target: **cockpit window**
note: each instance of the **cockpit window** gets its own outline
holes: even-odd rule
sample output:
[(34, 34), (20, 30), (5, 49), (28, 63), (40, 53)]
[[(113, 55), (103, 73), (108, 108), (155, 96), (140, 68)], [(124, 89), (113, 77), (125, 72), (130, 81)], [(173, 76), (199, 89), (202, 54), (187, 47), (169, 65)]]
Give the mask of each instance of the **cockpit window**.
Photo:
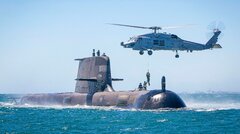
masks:
[(159, 43), (158, 40), (153, 40), (153, 44), (156, 45), (160, 44)]
[(129, 42), (133, 42), (137, 41), (137, 38), (135, 37), (131, 37), (129, 40)]
[(178, 39), (178, 36), (173, 34), (172, 33), (171, 38)]

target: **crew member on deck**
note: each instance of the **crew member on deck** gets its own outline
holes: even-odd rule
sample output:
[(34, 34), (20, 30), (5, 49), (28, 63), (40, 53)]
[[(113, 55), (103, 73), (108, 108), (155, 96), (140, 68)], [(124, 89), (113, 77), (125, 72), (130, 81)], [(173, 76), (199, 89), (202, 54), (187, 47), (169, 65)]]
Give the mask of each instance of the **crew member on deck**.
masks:
[(144, 81), (143, 86), (143, 90), (147, 90), (147, 83), (148, 82)]
[(143, 88), (142, 83), (139, 83), (138, 89), (140, 92)]
[(93, 49), (92, 57), (93, 56), (94, 58), (95, 54), (95, 49)]
[(100, 56), (100, 50), (97, 51), (97, 56)]
[(105, 52), (104, 54), (103, 52), (102, 56), (106, 56)]

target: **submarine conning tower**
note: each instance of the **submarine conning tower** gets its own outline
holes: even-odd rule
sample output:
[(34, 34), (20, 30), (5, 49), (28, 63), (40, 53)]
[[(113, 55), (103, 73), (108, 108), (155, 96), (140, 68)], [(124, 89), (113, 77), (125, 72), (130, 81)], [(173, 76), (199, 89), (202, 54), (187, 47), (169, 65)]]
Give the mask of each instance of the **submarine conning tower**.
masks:
[(101, 92), (107, 89), (109, 90), (107, 91), (113, 91), (112, 86), (112, 80), (110, 66), (110, 61), (109, 57), (104, 54), (101, 57), (99, 52), (97, 56), (96, 57), (94, 52), (92, 57), (91, 57), (80, 59), (74, 59), (79, 61), (79, 63), (76, 86), (75, 88), (75, 92), (80, 93), (86, 93), (90, 95), (92, 95), (97, 92)]

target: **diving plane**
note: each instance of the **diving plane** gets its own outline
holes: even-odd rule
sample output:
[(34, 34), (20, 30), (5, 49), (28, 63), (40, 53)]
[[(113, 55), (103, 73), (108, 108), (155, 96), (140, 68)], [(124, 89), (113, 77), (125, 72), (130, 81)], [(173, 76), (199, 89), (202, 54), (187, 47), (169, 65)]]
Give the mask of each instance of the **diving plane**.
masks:
[(218, 28), (214, 28), (213, 31), (213, 36), (208, 40), (206, 44), (197, 43), (181, 39), (181, 38), (174, 34), (160, 33), (157, 31), (160, 30), (182, 27), (184, 26), (178, 26), (160, 27), (156, 26), (150, 27), (146, 27), (129, 25), (119, 24), (115, 24), (111, 23), (111, 25), (123, 26), (128, 27), (139, 28), (146, 29), (150, 29), (154, 31), (155, 32), (141, 35), (135, 37), (131, 37), (127, 42), (121, 42), (121, 46), (125, 48), (131, 48), (140, 52), (138, 54), (143, 55), (145, 50), (146, 52), (147, 50), (148, 55), (152, 55), (153, 51), (160, 50), (171, 50), (176, 52), (175, 58), (179, 58), (178, 50), (179, 51), (185, 51), (190, 52), (216, 48), (222, 48), (221, 45), (217, 44), (218, 38), (218, 37), (221, 33), (221, 32)]

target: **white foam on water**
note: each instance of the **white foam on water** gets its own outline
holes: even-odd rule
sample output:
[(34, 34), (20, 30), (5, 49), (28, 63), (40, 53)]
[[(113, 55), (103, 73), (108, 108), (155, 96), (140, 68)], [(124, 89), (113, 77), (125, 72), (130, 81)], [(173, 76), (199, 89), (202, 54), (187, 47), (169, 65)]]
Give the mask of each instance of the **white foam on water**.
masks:
[(155, 122), (167, 122), (169, 120), (167, 119), (159, 119)]
[(55, 110), (62, 109), (91, 109), (109, 111), (117, 110), (118, 111), (122, 111), (143, 112), (163, 112), (176, 111), (193, 110), (199, 112), (205, 111), (209, 112), (214, 111), (221, 110), (240, 109), (240, 94), (236, 94), (218, 93), (215, 94), (211, 93), (187, 93), (183, 94), (180, 94), (181, 98), (183, 99), (187, 106), (186, 108), (173, 109), (171, 108), (162, 108), (158, 109), (146, 110), (131, 108), (124, 108), (113, 106), (97, 106), (77, 105), (72, 106), (52, 105), (31, 105), (29, 104), (19, 105), (15, 102), (11, 101), (12, 102), (0, 102), (0, 107), (12, 107), (29, 108), (50, 109), (57, 109)]
[(186, 110), (204, 111), (210, 112), (211, 111), (223, 110), (240, 109), (240, 94), (238, 93), (219, 92), (212, 92), (208, 93), (207, 91), (206, 93), (200, 92), (202, 93), (186, 93), (180, 94), (181, 97), (184, 101), (187, 106)]
[(211, 102), (207, 103), (193, 102), (187, 102), (187, 108), (185, 108), (189, 110), (202, 111), (208, 111), (208, 112), (210, 111), (225, 110), (240, 109), (240, 103), (217, 103)]
[(120, 129), (120, 131), (129, 132), (134, 132), (134, 131), (143, 129), (144, 128), (137, 127), (135, 128), (128, 128)]
[[(78, 105), (71, 106), (53, 105), (31, 105), (27, 104), (23, 105), (18, 105), (10, 103), (1, 103), (0, 105), (1, 105), (0, 107), (17, 108), (25, 108), (44, 109), (53, 109), (57, 110), (68, 109), (84, 109), (95, 110), (114, 111), (122, 111), (141, 112), (162, 112), (181, 111), (185, 111), (187, 110), (199, 112), (210, 112), (214, 111), (223, 110), (240, 109), (240, 104), (222, 105), (224, 104), (211, 104), (193, 103), (188, 103), (186, 108), (177, 108), (179, 109), (169, 108), (151, 109), (144, 109), (126, 108), (121, 108), (113, 106), (96, 106)], [(165, 120), (159, 120), (156, 122), (165, 122)]]

